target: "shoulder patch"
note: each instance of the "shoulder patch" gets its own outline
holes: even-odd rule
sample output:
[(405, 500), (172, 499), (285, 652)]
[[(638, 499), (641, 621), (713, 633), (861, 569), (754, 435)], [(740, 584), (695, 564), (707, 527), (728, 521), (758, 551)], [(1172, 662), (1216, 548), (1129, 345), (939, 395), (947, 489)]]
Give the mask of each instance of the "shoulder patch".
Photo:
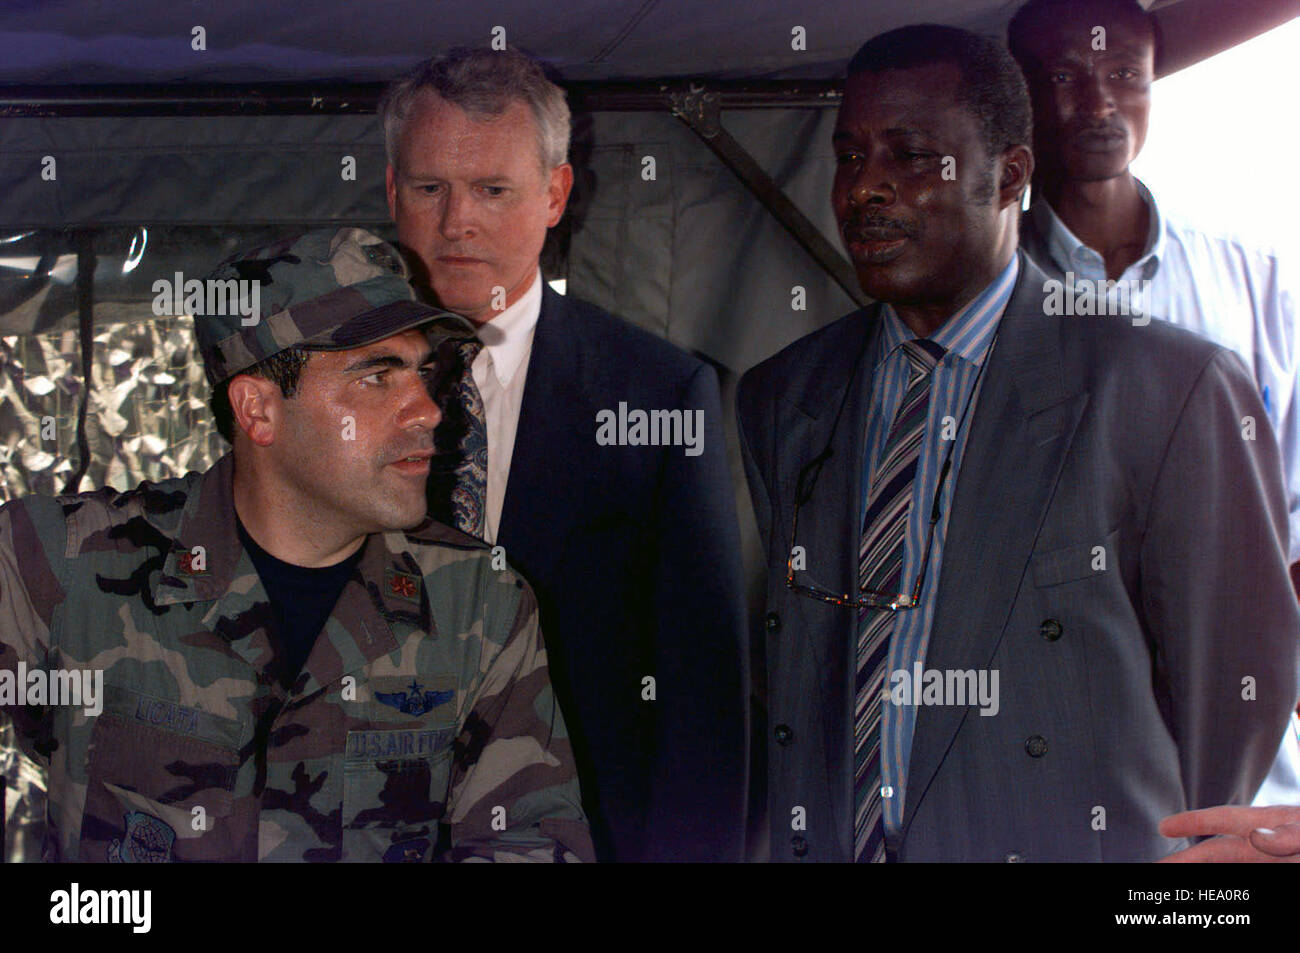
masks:
[(176, 837), (174, 829), (154, 815), (138, 811), (132, 811), (124, 816), (124, 835), (121, 841), (114, 839), (109, 845), (107, 858), (109, 862), (144, 863), (164, 863), (172, 861), (172, 850)]

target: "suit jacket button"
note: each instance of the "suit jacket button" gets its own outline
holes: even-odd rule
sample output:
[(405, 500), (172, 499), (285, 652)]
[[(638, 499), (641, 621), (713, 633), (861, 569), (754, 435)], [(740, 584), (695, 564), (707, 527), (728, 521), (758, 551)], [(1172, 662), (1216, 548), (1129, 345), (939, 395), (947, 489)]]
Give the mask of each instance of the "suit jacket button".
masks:
[(1020, 863), (1025, 862), (1025, 858), (1023, 854), (1019, 852), (1011, 852), (1005, 856), (1004, 861), (1008, 863)]
[(775, 737), (778, 743), (783, 746), (789, 746), (793, 739), (793, 731), (787, 724), (780, 724), (775, 727), (774, 732)]
[(1049, 642), (1058, 640), (1063, 633), (1063, 627), (1059, 621), (1052, 619), (1046, 619), (1040, 625), (1040, 635)]
[(780, 628), (780, 618), (778, 613), (774, 612), (770, 612), (765, 616), (764, 623), (766, 630), (773, 633), (779, 632)]
[(796, 835), (791, 839), (792, 853), (798, 857), (802, 857), (806, 855), (808, 851), (808, 844), (805, 838), (800, 835)]
[(1034, 758), (1040, 758), (1047, 752), (1048, 748), (1046, 740), (1042, 736), (1035, 735), (1028, 738), (1025, 743), (1025, 749), (1030, 756)]

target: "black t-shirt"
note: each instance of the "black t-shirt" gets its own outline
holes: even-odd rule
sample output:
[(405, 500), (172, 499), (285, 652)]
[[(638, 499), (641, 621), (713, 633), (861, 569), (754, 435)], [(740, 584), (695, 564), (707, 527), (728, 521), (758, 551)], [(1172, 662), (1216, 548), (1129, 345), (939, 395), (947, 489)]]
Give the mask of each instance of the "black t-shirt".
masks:
[(280, 655), (275, 674), (286, 688), (297, 678), (319, 634), (337, 602), (343, 588), (365, 550), (365, 542), (353, 555), (332, 566), (317, 568), (301, 567), (281, 560), (268, 553), (253, 540), (237, 516), (237, 526), (241, 542), (248, 551), (271, 602), (274, 620), (273, 635)]

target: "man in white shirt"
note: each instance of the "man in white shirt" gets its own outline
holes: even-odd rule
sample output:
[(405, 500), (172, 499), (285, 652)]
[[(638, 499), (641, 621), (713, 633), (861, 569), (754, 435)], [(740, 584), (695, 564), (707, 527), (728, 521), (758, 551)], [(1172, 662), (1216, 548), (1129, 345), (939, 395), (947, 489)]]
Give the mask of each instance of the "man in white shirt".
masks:
[[(1068, 308), (1080, 303), (1081, 320), (1105, 307), (1128, 307), (1136, 325), (1155, 318), (1188, 328), (1236, 352), (1254, 376), (1281, 452), (1288, 492), (1291, 578), (1300, 592), (1300, 402), (1295, 294), (1275, 252), (1192, 227), (1163, 212), (1149, 189), (1128, 170), (1145, 140), (1161, 40), (1158, 21), (1132, 0), (1031, 0), (1019, 9), (1008, 28), (1008, 46), (1026, 74), (1034, 109), (1036, 198), (1021, 224), (1021, 246), (1047, 274), (1061, 281)], [(1300, 804), (1300, 719), (1292, 717), (1273, 769), (1257, 795), (1255, 804)], [(1166, 836), (1212, 833), (1204, 825), (1228, 816), (1201, 814), (1198, 828), (1177, 825)], [(1102, 282), (1117, 282), (1118, 295)], [(1207, 584), (1232, 584), (1230, 580), (1207, 580)]]
[[(411, 257), (417, 292), (473, 322), (477, 336), (461, 345), (460, 359), (471, 361), (472, 381), (460, 377), (447, 415), (465, 425), (456, 442), (463, 456), (449, 488), (431, 479), (430, 508), (438, 518), (504, 548), (506, 559), (528, 579), (537, 593), (554, 686), (571, 738), (599, 860), (739, 860), (742, 848), (747, 760), (747, 681), (739, 535), (714, 370), (665, 341), (546, 285), (538, 263), (547, 232), (563, 217), (574, 175), (567, 161), (570, 119), (563, 93), (530, 57), (515, 51), (461, 50), (420, 65), (390, 89), (381, 106), (388, 152), (387, 195), (400, 241)], [(635, 427), (637, 413), (661, 426)]]
[(534, 334), (541, 308), (543, 279), (539, 268), (532, 282), (519, 298), (499, 313), (476, 326), (476, 334), (484, 346), (472, 363), (472, 374), (484, 404), (489, 452), (487, 464), (485, 527), (484, 538), (491, 543), (498, 539), (506, 487), (512, 459)]

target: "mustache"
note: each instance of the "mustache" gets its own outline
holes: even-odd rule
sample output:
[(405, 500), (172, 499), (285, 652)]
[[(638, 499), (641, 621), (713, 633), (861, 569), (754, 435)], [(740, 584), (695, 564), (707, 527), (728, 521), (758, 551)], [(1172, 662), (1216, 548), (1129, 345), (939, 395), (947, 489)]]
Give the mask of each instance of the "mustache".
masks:
[(1090, 122), (1077, 124), (1068, 131), (1073, 137), (1087, 136), (1117, 136), (1126, 134), (1126, 129), (1122, 124), (1112, 121), (1105, 121), (1101, 122)]
[(887, 241), (903, 237), (915, 238), (919, 231), (915, 224), (907, 221), (877, 215), (853, 216), (841, 225), (841, 231), (845, 239), (852, 242), (877, 241)]

